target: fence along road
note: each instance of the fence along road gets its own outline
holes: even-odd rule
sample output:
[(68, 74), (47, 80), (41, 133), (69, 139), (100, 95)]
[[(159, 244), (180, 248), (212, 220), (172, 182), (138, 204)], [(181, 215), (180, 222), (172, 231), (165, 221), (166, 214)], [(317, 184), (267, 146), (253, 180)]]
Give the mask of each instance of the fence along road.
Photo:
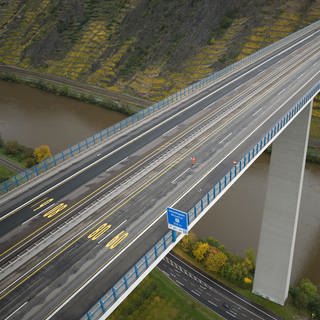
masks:
[[(102, 147), (99, 155), (103, 160), (55, 188), (56, 181), (51, 181), (45, 186), (53, 189), (47, 193), (40, 188), (41, 197), (28, 204), (39, 191), (35, 188), (26, 192), (18, 202), (19, 210), (14, 210), (14, 203), (4, 203), (6, 210), (3, 215), (1, 230), (5, 230), (0, 242), (1, 250), (0, 259), (1, 267), (0, 304), (1, 314), (14, 319), (45, 318), (50, 314), (57, 319), (70, 319), (79, 317), (139, 259), (166, 231), (165, 221), (162, 217), (165, 207), (173, 204), (180, 209), (187, 210), (203, 195), (203, 190), (208, 190), (232, 168), (232, 161), (240, 159), (298, 100), (319, 82), (319, 31), (317, 30), (295, 41), (296, 45), (286, 44), (285, 52), (275, 54), (273, 59), (268, 56), (250, 69), (246, 67), (220, 80), (197, 96), (193, 96), (174, 110), (183, 110), (174, 117), (171, 110), (145, 124), (146, 132), (142, 138), (137, 138), (142, 127), (138, 127), (127, 137), (121, 137), (112, 144)], [(109, 157), (110, 149), (129, 140), (127, 145)], [(190, 169), (190, 157), (196, 153), (197, 165)], [(78, 171), (88, 164), (80, 161)], [(97, 158), (97, 154), (89, 155), (90, 161)], [(186, 192), (196, 185), (191, 194)], [(158, 122), (167, 116), (169, 120)], [(58, 178), (65, 178), (62, 172)]]

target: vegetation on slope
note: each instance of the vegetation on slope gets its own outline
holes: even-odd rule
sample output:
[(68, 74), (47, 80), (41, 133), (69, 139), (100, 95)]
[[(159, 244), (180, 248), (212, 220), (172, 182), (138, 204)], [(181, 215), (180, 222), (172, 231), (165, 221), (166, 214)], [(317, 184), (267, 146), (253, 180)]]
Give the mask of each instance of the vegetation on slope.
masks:
[(172, 282), (168, 281), (167, 277), (158, 270), (154, 270), (137, 288), (110, 316), (110, 320), (122, 320), (149, 319), (158, 320), (167, 319), (178, 320), (182, 319), (189, 320), (195, 319), (200, 320), (207, 320), (222, 319), (222, 318), (197, 302), (191, 297), (185, 293)]
[[(157, 0), (111, 0), (107, 1), (89, 0), (1, 0), (0, 5), (0, 63), (19, 66), (24, 68), (60, 76), (120, 92), (124, 92), (155, 101), (159, 100), (203, 77), (263, 47), (320, 18), (320, 0), (186, 0), (167, 1)], [(310, 144), (313, 149), (319, 149), (320, 141), (319, 98), (314, 109)]]
[(211, 237), (204, 239), (198, 238), (194, 233), (188, 233), (174, 249), (177, 254), (203, 272), (223, 283), (228, 287), (233, 289), (249, 300), (264, 307), (280, 317), (281, 319), (292, 320), (299, 318), (304, 318), (309, 315), (314, 319), (320, 319), (320, 293), (316, 285), (307, 279), (302, 279), (296, 287), (290, 289), (290, 294), (284, 306), (279, 305), (254, 294), (252, 292), (253, 277), (255, 269), (255, 256), (251, 249), (246, 250), (244, 257), (238, 256), (231, 253), (221, 244), (216, 240)]
[(231, 62), (255, 51), (285, 36), (306, 24), (316, 20), (320, 17), (320, 0), (253, 0), (249, 1), (221, 0), (210, 1), (200, 0), (179, 1), (115, 0), (104, 1), (90, 0), (26, 0), (0, 1), (1, 18), (0, 51), (0, 63), (15, 65), (78, 80), (119, 91), (126, 91), (138, 95), (157, 100), (201, 78)]

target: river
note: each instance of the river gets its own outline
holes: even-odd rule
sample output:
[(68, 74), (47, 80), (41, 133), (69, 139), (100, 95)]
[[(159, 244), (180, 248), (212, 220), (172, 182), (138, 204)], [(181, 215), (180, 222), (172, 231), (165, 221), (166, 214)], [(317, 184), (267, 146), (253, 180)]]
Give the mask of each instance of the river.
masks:
[(104, 109), (95, 105), (89, 105), (73, 99), (55, 95), (24, 85), (0, 81), (0, 132), (4, 140), (16, 140), (22, 144), (33, 148), (43, 144), (48, 144), (53, 153), (57, 153), (91, 135), (125, 118), (123, 114)]
[[(85, 104), (65, 97), (61, 97), (22, 85), (0, 81), (0, 132), (5, 140), (15, 139), (23, 144), (33, 147), (43, 144), (48, 144), (54, 152), (58, 152), (92, 134), (124, 118), (121, 114), (107, 110), (97, 106)], [(252, 166), (197, 225), (192, 231), (203, 237), (212, 236), (224, 244), (229, 250), (241, 255), (246, 248), (257, 248), (265, 194), (269, 160), (269, 155), (262, 155)], [(304, 183), (293, 267), (292, 280), (295, 281), (302, 277), (308, 277), (320, 285), (320, 274), (319, 270), (320, 260), (320, 166), (307, 164)]]

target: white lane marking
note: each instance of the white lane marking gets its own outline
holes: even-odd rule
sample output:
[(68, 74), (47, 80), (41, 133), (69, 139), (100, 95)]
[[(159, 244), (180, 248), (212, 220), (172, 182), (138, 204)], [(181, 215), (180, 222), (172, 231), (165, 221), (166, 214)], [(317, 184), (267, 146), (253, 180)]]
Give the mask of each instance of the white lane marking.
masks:
[(261, 106), (259, 109), (252, 114), (253, 118), (256, 114), (258, 114), (262, 108)]
[(304, 73), (300, 74), (296, 79), (297, 80), (301, 78), (304, 74)]
[(280, 92), (277, 93), (278, 96), (282, 94), (283, 92), (287, 90), (287, 88), (283, 88)]
[(210, 300), (207, 300), (210, 304), (216, 307), (218, 306), (218, 305)]
[(51, 208), (57, 204), (55, 203), (53, 203), (53, 204), (43, 210), (37, 214), (33, 216), (32, 217), (31, 219), (37, 216), (42, 214), (43, 213), (47, 211)]
[[(194, 272), (198, 274), (206, 279), (211, 283), (215, 284), (218, 287), (224, 291), (240, 300), (251, 307), (252, 307), (262, 313), (275, 320), (277, 320), (277, 318), (275, 318), (269, 314), (258, 308), (254, 305), (247, 301), (243, 299), (239, 296), (230, 291), (224, 287), (223, 287), (211, 279), (202, 274), (192, 267), (187, 264), (183, 261), (175, 256), (175, 260), (176, 258), (181, 263), (185, 265)], [(242, 308), (253, 314), (251, 311), (241, 306)]]
[[(58, 307), (45, 319), (49, 320), (77, 295), (81, 290), (85, 287), (97, 277), (114, 261), (135, 242), (141, 237), (167, 213), (166, 211), (161, 214), (139, 234), (116, 254), (102, 267), (99, 270), (71, 295)], [(220, 161), (202, 178), (192, 186), (172, 204), (168, 207), (173, 207), (177, 203), (187, 194), (193, 189), (204, 179), (231, 154), (246, 140), (255, 133), (256, 130), (258, 129), (287, 103), (292, 97), (292, 95), (276, 110), (262, 123), (240, 143), (234, 148)], [(262, 311), (253, 305), (242, 299), (230, 292), (233, 295), (256, 309), (272, 318), (270, 315)], [(313, 35), (311, 35), (307, 37), (299, 41), (299, 42), (274, 56), (273, 57), (277, 56), (295, 46), (306, 39), (307, 39)], [(305, 83), (305, 86), (311, 82), (318, 74), (320, 71)], [(262, 65), (273, 58), (270, 58), (261, 64)], [(259, 65), (249, 70), (257, 69)], [(320, 33), (320, 29), (313, 34)], [(185, 110), (193, 105), (193, 104), (188, 107), (183, 110)], [(246, 73), (239, 77), (239, 78), (246, 74)], [(229, 84), (233, 82), (230, 80)], [(272, 319), (277, 320), (276, 317)]]
[(115, 231), (123, 224), (128, 221), (126, 220), (128, 219), (125, 220), (113, 230), (109, 233), (97, 243), (99, 244), (103, 241), (108, 237)]
[(162, 270), (160, 271), (163, 273), (168, 277), (169, 277), (169, 275), (166, 271)]
[(184, 171), (177, 177), (171, 182), (174, 183), (182, 176), (191, 169), (189, 168), (188, 168)]
[(222, 139), (218, 144), (221, 144), (232, 135), (232, 132), (230, 132), (227, 136)]
[(177, 125), (173, 127), (169, 130), (163, 133), (162, 135), (166, 135), (170, 133), (171, 131), (175, 130), (178, 126)]
[(3, 320), (6, 320), (10, 318), (17, 312), (23, 308), (28, 302), (27, 300), (24, 304), (23, 304), (17, 309), (7, 317)]
[(39, 215), (40, 215), (52, 208), (52, 207), (56, 205), (56, 203), (53, 203), (53, 204), (46, 208), (40, 212), (34, 215), (29, 219), (23, 222), (22, 225), (26, 224), (27, 223), (31, 220)]
[(225, 312), (235, 318), (236, 316), (236, 315), (230, 312), (231, 311), (227, 311)]
[(195, 290), (191, 290), (191, 292), (200, 297), (200, 294), (196, 291)]
[[(29, 273), (30, 273), (38, 267), (42, 263), (47, 260), (63, 247), (67, 244), (69, 243), (78, 236), (80, 235), (76, 234), (70, 239), (68, 243), (64, 243), (44, 259), (30, 269), (24, 274), (18, 278), (8, 286), (1, 291), (0, 290), (0, 295), (13, 285), (24, 277)], [(92, 222), (92, 223), (80, 231), (82, 231), (82, 232), (88, 229), (91, 229), (89, 228), (97, 222), (95, 221)], [(107, 213), (108, 212), (104, 213), (107, 214)], [(126, 221), (125, 219), (124, 223)]]
[(179, 285), (184, 287), (184, 284), (178, 280), (176, 280), (176, 283), (180, 284)]
[[(312, 34), (304, 38), (288, 47), (282, 51), (257, 65), (246, 72), (240, 75), (219, 88), (193, 103), (187, 107), (174, 114), (169, 118), (146, 131), (141, 134), (123, 145), (117, 149), (114, 150), (108, 154), (95, 161), (86, 167), (83, 168), (77, 172), (48, 189), (37, 196), (26, 202), (10, 212), (0, 218), (0, 222), (17, 211), (43, 196), (47, 193), (51, 191), (70, 180), (74, 177), (80, 174), (113, 154), (122, 149), (131, 143), (139, 139), (155, 129), (159, 127), (187, 110), (191, 108), (195, 105), (211, 96), (216, 93), (220, 91), (231, 84), (242, 78), (246, 75), (257, 69), (261, 66), (272, 60), (276, 57), (282, 54), (318, 33), (320, 32), (320, 29)], [(203, 89), (208, 90), (211, 86)], [(236, 72), (241, 71), (241, 69), (236, 71)], [(216, 84), (217, 83), (213, 83), (212, 86)], [(230, 76), (233, 74), (231, 72)]]

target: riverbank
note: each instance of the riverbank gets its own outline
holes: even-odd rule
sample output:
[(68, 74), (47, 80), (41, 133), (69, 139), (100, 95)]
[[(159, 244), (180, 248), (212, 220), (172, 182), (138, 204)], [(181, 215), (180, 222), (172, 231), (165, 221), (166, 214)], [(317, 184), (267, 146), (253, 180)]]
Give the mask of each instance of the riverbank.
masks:
[(120, 112), (127, 115), (130, 115), (153, 104), (152, 102), (147, 100), (108, 90), (64, 78), (58, 76), (48, 75), (12, 66), (0, 65), (0, 79), (6, 81), (24, 84), (55, 94), (75, 99), (87, 103), (95, 104), (107, 109)]
[[(307, 315), (306, 311), (297, 309), (293, 304), (291, 297), (289, 296), (284, 306), (279, 305), (254, 294), (251, 292), (252, 288), (252, 283), (251, 276), (243, 277), (243, 281), (232, 280), (228, 279), (225, 277), (223, 267), (217, 258), (216, 263), (220, 264), (221, 271), (212, 271), (208, 270), (208, 267), (204, 261), (200, 261), (185, 250), (185, 244), (188, 238), (187, 235), (173, 250), (177, 255), (202, 273), (206, 274), (208, 277), (220, 282), (227, 287), (233, 290), (251, 302), (260, 306), (270, 311), (285, 320), (290, 320), (305, 319)], [(247, 267), (244, 265), (248, 263), (248, 257), (243, 258), (243, 262), (240, 264), (235, 260), (242, 259), (241, 257), (231, 254), (220, 244), (212, 238), (207, 240), (203, 239), (192, 240), (192, 242), (199, 240), (203, 243), (211, 243), (212, 245), (208, 250), (214, 248), (215, 254), (217, 254), (216, 249), (225, 253), (232, 261), (233, 266), (237, 266), (231, 269), (234, 276), (243, 276), (241, 269), (246, 270)], [(219, 249), (214, 246), (214, 243), (219, 246)], [(196, 250), (197, 250), (196, 247), (192, 247)]]
[[(70, 98), (89, 104), (94, 104), (110, 110), (119, 112), (125, 115), (131, 115), (138, 111), (151, 105), (154, 102), (124, 94), (113, 92), (100, 88), (52, 75), (47, 75), (32, 71), (12, 66), (0, 65), (0, 79), (5, 81), (28, 85), (53, 94)], [(310, 140), (307, 155), (307, 161), (311, 163), (320, 164), (320, 118), (313, 115), (310, 132)], [(319, 101), (316, 102), (314, 108), (318, 110), (319, 108)]]

